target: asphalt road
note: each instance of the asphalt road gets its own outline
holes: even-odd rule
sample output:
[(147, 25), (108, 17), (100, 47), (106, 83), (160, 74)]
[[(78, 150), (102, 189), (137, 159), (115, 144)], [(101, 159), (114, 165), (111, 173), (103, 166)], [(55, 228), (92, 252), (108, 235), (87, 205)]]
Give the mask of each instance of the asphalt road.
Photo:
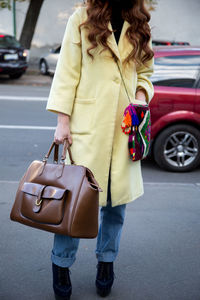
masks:
[[(119, 256), (115, 264), (115, 271), (116, 277), (112, 293), (107, 299), (117, 300), (200, 300), (200, 168), (192, 172), (182, 174), (166, 172), (158, 168), (151, 159), (142, 162), (142, 167), (145, 191), (143, 196), (127, 206), (126, 220), (123, 232)], [(37, 159), (42, 159), (51, 144), (56, 124), (56, 114), (45, 111), (46, 101), (49, 91), (49, 86), (21, 86), (2, 84), (0, 88), (0, 183), (1, 190), (0, 203), (0, 232), (1, 236), (0, 249), (0, 299), (4, 300), (48, 300), (53, 300), (50, 255), (53, 239), (52, 234), (33, 229), (10, 221), (9, 215), (14, 199), (19, 180), (32, 160)], [(94, 283), (96, 271), (96, 261), (94, 253), (96, 240), (82, 240), (79, 249), (76, 262), (71, 269), (73, 288), (72, 300), (94, 300), (99, 298), (95, 293)]]

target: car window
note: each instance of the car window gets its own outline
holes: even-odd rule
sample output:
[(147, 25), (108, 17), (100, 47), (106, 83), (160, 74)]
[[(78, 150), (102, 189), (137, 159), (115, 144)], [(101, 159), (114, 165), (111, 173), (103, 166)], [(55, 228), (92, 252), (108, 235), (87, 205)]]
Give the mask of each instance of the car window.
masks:
[(4, 48), (13, 47), (19, 48), (20, 47), (20, 43), (13, 37), (12, 36), (0, 35), (0, 48)]
[(200, 64), (200, 55), (182, 55), (178, 56), (169, 56), (159, 57), (155, 58), (154, 73), (151, 77), (151, 79), (154, 85), (163, 86), (184, 87), (189, 88), (193, 88), (197, 79), (197, 76)]
[(59, 48), (56, 48), (54, 53), (57, 54), (61, 53), (60, 52), (61, 46), (57, 47)]

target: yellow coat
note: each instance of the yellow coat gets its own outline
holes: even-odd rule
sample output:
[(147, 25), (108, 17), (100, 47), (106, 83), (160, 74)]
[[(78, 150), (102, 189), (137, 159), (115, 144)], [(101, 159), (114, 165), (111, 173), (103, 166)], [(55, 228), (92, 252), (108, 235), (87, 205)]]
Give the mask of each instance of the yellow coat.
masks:
[[(57, 65), (50, 92), (47, 104), (46, 109), (55, 113), (60, 112), (70, 115), (70, 127), (72, 135), (73, 143), (71, 147), (73, 158), (76, 164), (84, 165), (91, 169), (103, 191), (100, 195), (100, 206), (106, 206), (106, 200), (109, 169), (111, 164), (111, 190), (112, 206), (115, 206), (131, 202), (143, 194), (143, 180), (141, 172), (141, 161), (132, 162), (129, 157), (128, 148), (128, 136), (122, 132), (121, 126), (124, 110), (129, 103), (116, 62), (112, 58), (109, 50), (101, 52), (102, 46), (100, 45), (93, 50), (94, 60), (89, 57), (87, 53), (87, 49), (90, 45), (87, 36), (87, 29), (81, 27), (80, 33), (78, 27), (87, 17), (86, 7), (82, 7), (77, 9), (70, 17), (67, 24)], [(136, 87), (141, 86), (146, 90), (148, 103), (152, 99), (154, 92), (153, 86), (149, 78), (153, 74), (154, 58), (148, 61), (148, 68), (143, 66), (137, 69), (133, 62), (127, 68), (123, 67), (122, 62), (130, 52), (132, 47), (125, 36), (129, 24), (126, 20), (124, 22), (118, 46), (113, 33), (108, 39), (108, 43), (117, 56), (119, 65), (122, 70), (123, 75), (128, 91), (133, 103), (138, 103), (135, 97)], [(65, 163), (69, 163), (68, 156)], [(110, 22), (108, 27), (112, 29)]]

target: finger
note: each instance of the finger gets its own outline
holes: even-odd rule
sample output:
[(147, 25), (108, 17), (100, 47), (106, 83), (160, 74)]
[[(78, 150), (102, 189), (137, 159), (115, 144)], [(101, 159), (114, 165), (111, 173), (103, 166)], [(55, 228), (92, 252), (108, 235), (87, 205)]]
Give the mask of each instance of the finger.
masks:
[(66, 139), (69, 144), (72, 144), (72, 138), (70, 133), (68, 133), (64, 139)]
[(58, 139), (59, 138), (54, 137), (54, 142), (59, 145), (60, 144), (62, 144), (62, 140)]
[(63, 139), (66, 140), (69, 145), (71, 145), (71, 143), (70, 136), (69, 138), (68, 136)]

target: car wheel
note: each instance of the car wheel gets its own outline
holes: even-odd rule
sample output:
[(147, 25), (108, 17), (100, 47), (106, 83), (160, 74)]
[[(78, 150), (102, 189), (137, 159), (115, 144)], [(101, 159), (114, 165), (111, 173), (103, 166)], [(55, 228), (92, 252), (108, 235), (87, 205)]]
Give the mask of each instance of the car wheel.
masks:
[(12, 74), (9, 75), (10, 79), (17, 79), (21, 77), (24, 73), (23, 71), (22, 73), (18, 73)]
[(154, 143), (153, 152), (155, 160), (160, 167), (165, 169), (171, 171), (179, 172), (190, 171), (196, 168), (200, 163), (200, 131), (194, 127), (190, 125), (182, 124), (178, 124), (169, 127), (164, 130), (159, 134)]
[(44, 60), (43, 59), (40, 63), (40, 73), (43, 75), (47, 75), (48, 73), (48, 66), (46, 61)]

